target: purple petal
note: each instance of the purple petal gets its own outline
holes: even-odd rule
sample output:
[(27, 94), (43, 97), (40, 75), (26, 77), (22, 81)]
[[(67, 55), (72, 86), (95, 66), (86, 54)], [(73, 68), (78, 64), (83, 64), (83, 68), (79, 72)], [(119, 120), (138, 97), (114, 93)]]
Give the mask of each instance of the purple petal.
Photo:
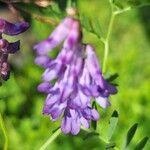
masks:
[(5, 34), (10, 35), (12, 36), (17, 35), (25, 31), (29, 28), (29, 24), (27, 22), (19, 23), (14, 24), (2, 19), (0, 19), (0, 32)]
[(86, 128), (89, 128), (90, 126), (90, 124), (88, 120), (83, 117), (81, 117), (80, 120), (81, 124)]
[(100, 96), (96, 98), (96, 102), (103, 108), (108, 108), (106, 107), (110, 106), (110, 104), (109, 100), (105, 97), (105, 98)]
[(90, 85), (87, 87), (88, 86), (83, 86), (81, 85), (79, 86), (81, 90), (86, 96), (90, 96), (97, 97), (100, 95), (99, 87), (96, 85)]
[(80, 129), (80, 121), (78, 117), (74, 119), (72, 119), (71, 126), (71, 132), (73, 135), (77, 135), (79, 133)]
[(46, 68), (50, 65), (51, 59), (47, 56), (37, 56), (35, 60), (35, 64), (37, 64), (45, 68)]
[(109, 94), (116, 94), (117, 92), (117, 88), (115, 86), (108, 83), (107, 82), (107, 87)]
[(41, 92), (48, 93), (52, 87), (49, 82), (43, 82), (45, 83), (41, 83), (40, 86), (39, 84), (37, 88), (39, 92)]
[(96, 109), (93, 109), (91, 110), (92, 120), (98, 120), (100, 116), (99, 115), (99, 114)]
[(7, 51), (12, 54), (16, 53), (20, 48), (20, 41), (15, 41), (17, 42), (9, 43), (9, 44), (7, 48)]
[(56, 28), (49, 37), (48, 39), (41, 42), (34, 46), (34, 50), (35, 48), (36, 50), (39, 55), (44, 55), (51, 51), (51, 50), (57, 46), (65, 39), (69, 32), (73, 22), (72, 18), (66, 17)]
[(71, 118), (67, 117), (63, 117), (61, 125), (61, 129), (64, 134), (68, 134), (71, 130)]
[(58, 77), (60, 73), (61, 74), (63, 71), (64, 73), (65, 66), (62, 65), (64, 64), (58, 63), (55, 64), (51, 67), (45, 70), (44, 75), (43, 73), (43, 77), (42, 75), (44, 81), (50, 81)]
[(59, 93), (54, 95), (49, 94), (46, 99), (45, 105), (50, 106), (51, 106), (57, 102), (59, 102), (60, 98), (60, 94)]
[(59, 118), (63, 111), (63, 108), (60, 107), (59, 109), (59, 106), (55, 108), (51, 111), (50, 115), (51, 113), (51, 120), (54, 121), (55, 121)]
[(101, 72), (98, 60), (96, 56), (94, 48), (90, 45), (87, 45), (86, 47), (86, 51), (87, 55), (86, 62), (87, 68), (90, 74), (94, 80), (96, 84), (98, 84), (103, 90), (105, 87), (104, 80), (102, 76), (102, 72)]
[(76, 20), (75, 19), (71, 28), (71, 31), (70, 31), (68, 36), (66, 40), (65, 39), (63, 47), (66, 49), (70, 50), (71, 48), (71, 50), (75, 47), (76, 47), (77, 44), (81, 39), (80, 24), (80, 22)]

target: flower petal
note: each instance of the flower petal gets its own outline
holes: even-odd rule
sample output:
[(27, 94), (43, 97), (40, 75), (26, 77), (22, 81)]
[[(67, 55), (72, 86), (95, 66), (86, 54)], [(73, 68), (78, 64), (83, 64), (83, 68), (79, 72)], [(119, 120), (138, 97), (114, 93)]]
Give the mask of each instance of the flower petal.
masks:
[(66, 17), (56, 28), (49, 37), (48, 39), (41, 42), (35, 45), (34, 48), (37, 52), (40, 55), (44, 55), (51, 51), (51, 50), (57, 46), (65, 39), (69, 32), (73, 22), (72, 18), (68, 17)]
[(100, 97), (95, 98), (97, 103), (103, 108), (108, 108), (106, 107), (110, 106), (110, 103), (108, 99), (106, 98), (108, 97), (104, 97), (98, 96)]
[(67, 117), (63, 117), (61, 125), (61, 129), (64, 134), (68, 134), (71, 130), (71, 118)]
[(1, 19), (0, 20), (0, 32), (5, 34), (10, 35), (12, 36), (17, 35), (25, 31), (29, 28), (29, 24), (26, 22), (13, 24), (5, 20)]

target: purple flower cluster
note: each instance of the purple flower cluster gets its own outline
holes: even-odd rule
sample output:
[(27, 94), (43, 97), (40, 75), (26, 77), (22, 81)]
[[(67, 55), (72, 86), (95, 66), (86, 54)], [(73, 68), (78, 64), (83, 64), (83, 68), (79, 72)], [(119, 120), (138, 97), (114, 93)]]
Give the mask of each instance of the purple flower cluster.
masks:
[[(34, 46), (35, 51), (36, 49), (37, 56), (35, 60), (35, 63), (45, 68), (45, 71), (42, 76), (43, 82), (38, 86), (38, 90), (47, 94), (46, 101), (43, 110), (43, 114), (50, 115), (52, 121), (56, 121), (62, 114), (61, 130), (66, 134), (70, 132), (75, 135), (79, 133), (81, 125), (86, 128), (90, 128), (90, 120), (99, 120), (99, 114), (96, 109), (92, 108), (91, 103), (95, 100), (101, 107), (105, 108), (110, 105), (108, 98), (111, 94), (115, 94), (117, 91), (115, 87), (111, 85), (103, 78), (102, 74), (97, 57), (96, 56), (95, 51), (92, 45), (82, 43), (82, 35), (80, 21), (76, 19), (70, 17), (66, 17), (56, 28), (48, 38)], [(55, 59), (51, 59), (47, 54), (54, 48), (62, 43), (63, 45), (60, 52)]]
[(7, 80), (9, 78), (10, 70), (10, 66), (8, 62), (7, 63), (8, 56), (9, 54), (13, 54), (19, 50), (20, 46), (20, 41), (15, 41), (17, 42), (10, 43), (5, 39), (3, 39), (2, 34), (11, 35), (9, 36), (14, 36), (19, 34), (25, 31), (29, 28), (29, 24), (25, 22), (21, 23), (13, 24), (6, 21), (7, 20), (0, 19), (0, 78), (4, 79), (2, 80)]

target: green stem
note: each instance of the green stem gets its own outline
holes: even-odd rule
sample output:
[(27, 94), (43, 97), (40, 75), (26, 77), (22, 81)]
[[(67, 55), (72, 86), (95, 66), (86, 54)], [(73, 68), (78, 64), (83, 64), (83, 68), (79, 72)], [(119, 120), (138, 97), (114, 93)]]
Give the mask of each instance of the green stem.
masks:
[(61, 132), (61, 129), (58, 129), (55, 133), (54, 132), (52, 136), (50, 136), (50, 138), (41, 146), (40, 150), (45, 150), (49, 144), (51, 144), (57, 137)]
[(114, 20), (115, 18), (115, 13), (113, 11), (112, 9), (110, 21), (109, 23), (108, 30), (106, 37), (104, 41), (104, 57), (102, 71), (104, 74), (106, 72), (107, 64), (108, 55), (109, 51), (109, 41), (112, 29)]
[(8, 148), (8, 138), (6, 130), (4, 123), (3, 117), (2, 116), (0, 112), (0, 124), (2, 131), (4, 135), (5, 140), (4, 149), (5, 150), (9, 149)]

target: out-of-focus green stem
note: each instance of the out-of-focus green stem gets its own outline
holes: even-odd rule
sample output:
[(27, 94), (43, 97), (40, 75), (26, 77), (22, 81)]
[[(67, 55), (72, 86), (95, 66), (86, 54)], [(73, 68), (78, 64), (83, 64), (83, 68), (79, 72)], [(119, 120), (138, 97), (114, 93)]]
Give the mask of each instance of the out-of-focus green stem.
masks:
[(106, 37), (104, 41), (104, 57), (102, 71), (104, 74), (106, 71), (107, 65), (107, 61), (109, 50), (109, 41), (112, 29), (114, 20), (115, 18), (115, 13), (114, 13), (112, 8), (111, 16), (109, 24), (107, 33)]
[(52, 134), (54, 135), (51, 135), (49, 139), (43, 144), (39, 150), (45, 150), (49, 144), (50, 144), (56, 139), (59, 134), (60, 136), (61, 130), (62, 129), (58, 129), (57, 131)]
[(0, 126), (4, 135), (5, 140), (4, 149), (5, 150), (9, 149), (8, 148), (8, 138), (6, 130), (4, 123), (3, 117), (2, 116), (0, 112)]

